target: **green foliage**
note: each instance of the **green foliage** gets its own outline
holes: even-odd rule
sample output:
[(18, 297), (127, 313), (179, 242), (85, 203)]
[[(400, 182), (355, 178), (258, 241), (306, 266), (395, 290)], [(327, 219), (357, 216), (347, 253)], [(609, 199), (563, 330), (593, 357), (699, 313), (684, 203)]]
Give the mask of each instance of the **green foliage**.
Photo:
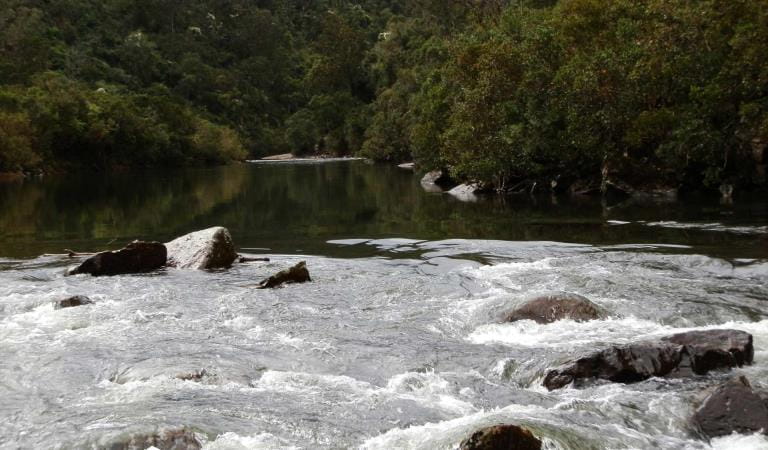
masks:
[(364, 148), (369, 156), (385, 159), (406, 159), (410, 153), (425, 167), (450, 167), (456, 176), (489, 182), (499, 187), (518, 180), (558, 177), (599, 178), (604, 161), (628, 158), (641, 166), (658, 168), (659, 183), (700, 185), (765, 183), (757, 174), (753, 148), (767, 143), (765, 131), (768, 82), (768, 38), (757, 30), (767, 30), (768, 11), (760, 1), (703, 0), (699, 2), (564, 0), (553, 2), (522, 2), (499, 9), (489, 3), (490, 13), (475, 12), (448, 36), (433, 30), (431, 37), (441, 37), (445, 51), (434, 60), (424, 57), (425, 42), (418, 47), (404, 36), (402, 21), (391, 33), (393, 39), (377, 44), (374, 50), (376, 78), (383, 85), (374, 104), (374, 117)]
[(40, 161), (40, 156), (34, 151), (35, 135), (35, 131), (31, 125), (29, 119), (25, 113), (12, 113), (0, 111), (0, 171), (15, 171), (27, 167), (35, 167)]
[(457, 177), (481, 180), (501, 187), (524, 179), (599, 178), (605, 161), (626, 160), (632, 165), (657, 168), (665, 182), (696, 186), (723, 183), (764, 184), (759, 154), (768, 141), (768, 10), (763, 1), (567, 0), (474, 1), (416, 0), (230, 0), (225, 2), (206, 0), (1, 0), (0, 27), (0, 171), (49, 166), (80, 166), (216, 164), (274, 153), (360, 154), (378, 160), (399, 161), (415, 159), (425, 168), (450, 168)]

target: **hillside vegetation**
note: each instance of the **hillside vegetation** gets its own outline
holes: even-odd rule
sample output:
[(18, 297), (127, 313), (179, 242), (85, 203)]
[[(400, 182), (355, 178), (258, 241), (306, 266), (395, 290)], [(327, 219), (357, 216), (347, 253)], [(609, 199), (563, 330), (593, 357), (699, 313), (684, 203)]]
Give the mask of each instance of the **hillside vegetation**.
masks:
[(768, 121), (768, 12), (765, 0), (519, 0), (316, 0), (0, 0), (0, 171), (52, 168), (215, 164), (278, 153), (358, 154), (382, 161), (416, 160), (423, 168), (448, 168), (456, 178), (478, 180), (502, 190), (539, 181), (588, 184), (614, 173), (645, 186), (715, 187), (724, 183), (749, 187), (764, 186)]

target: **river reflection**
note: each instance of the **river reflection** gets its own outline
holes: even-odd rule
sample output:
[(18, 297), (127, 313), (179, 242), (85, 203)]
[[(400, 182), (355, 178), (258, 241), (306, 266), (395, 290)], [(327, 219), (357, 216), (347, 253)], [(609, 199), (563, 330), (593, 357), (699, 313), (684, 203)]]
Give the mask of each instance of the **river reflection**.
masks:
[(768, 219), (766, 201), (745, 199), (732, 205), (720, 205), (716, 199), (644, 205), (631, 202), (608, 206), (598, 199), (538, 197), (493, 197), (474, 203), (463, 203), (446, 194), (425, 192), (414, 173), (390, 166), (372, 164), (362, 161), (343, 162), (248, 164), (202, 169), (152, 170), (116, 173), (88, 173), (53, 176), (38, 180), (0, 184), (0, 257), (30, 257), (45, 253), (61, 253), (65, 249), (88, 251), (117, 247), (132, 239), (166, 240), (187, 232), (219, 224), (230, 228), (239, 247), (274, 253), (309, 253), (336, 256), (366, 256), (375, 251), (371, 246), (339, 246), (327, 241), (343, 239), (403, 237), (428, 240), (452, 238), (474, 238), (508, 240), (541, 240), (605, 245), (633, 243), (688, 245), (695, 251), (723, 256), (768, 257), (765, 228)]

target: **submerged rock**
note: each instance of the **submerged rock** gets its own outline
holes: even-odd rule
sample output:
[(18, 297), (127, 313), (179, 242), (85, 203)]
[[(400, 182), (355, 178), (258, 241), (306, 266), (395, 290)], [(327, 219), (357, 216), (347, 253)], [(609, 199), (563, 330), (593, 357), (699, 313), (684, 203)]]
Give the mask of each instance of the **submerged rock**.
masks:
[(310, 275), (306, 266), (306, 261), (302, 261), (292, 267), (284, 270), (262, 281), (259, 286), (258, 289), (273, 288), (288, 283), (301, 283), (311, 281)]
[(74, 307), (89, 304), (95, 303), (87, 297), (78, 295), (63, 299), (54, 301), (53, 304), (56, 310), (60, 309)]
[(177, 374), (174, 378), (185, 381), (194, 381), (198, 382), (206, 378), (215, 376), (215, 374), (211, 373), (204, 369), (192, 372), (182, 373)]
[(88, 258), (76, 268), (71, 270), (68, 274), (90, 274), (94, 276), (114, 275), (149, 272), (161, 268), (166, 264), (167, 252), (165, 245), (157, 242), (134, 241), (122, 249), (115, 251), (102, 252)]
[(750, 334), (737, 330), (705, 330), (678, 334), (664, 338), (659, 341), (616, 346), (584, 356), (559, 368), (548, 372), (542, 384), (550, 390), (561, 388), (575, 381), (594, 378), (623, 383), (639, 382), (655, 376), (662, 377), (680, 377), (705, 374), (711, 370), (734, 367), (752, 363), (754, 351)]
[(143, 450), (152, 447), (162, 450), (198, 450), (202, 448), (202, 444), (198, 439), (193, 431), (187, 428), (179, 428), (177, 429), (167, 429), (151, 434), (135, 434), (127, 436), (123, 439), (100, 447), (109, 450)]
[(497, 425), (478, 430), (460, 444), (460, 450), (539, 450), (542, 446), (542, 442), (538, 439), (528, 430), (522, 427), (515, 425)]
[(742, 376), (730, 380), (717, 387), (706, 399), (695, 413), (692, 419), (693, 426), (703, 435), (710, 438), (728, 435), (734, 432), (741, 433), (754, 433), (762, 430), (765, 434), (768, 430), (768, 408), (761, 397), (754, 392), (747, 379)]
[(601, 309), (595, 304), (588, 299), (582, 296), (574, 294), (556, 294), (538, 297), (526, 302), (504, 317), (504, 321), (511, 322), (522, 320), (532, 320), (541, 324), (545, 324), (565, 319), (571, 319), (575, 321), (585, 321), (599, 319), (604, 315)]
[(237, 257), (232, 238), (228, 230), (223, 227), (214, 227), (187, 234), (165, 244), (168, 250), (168, 266), (187, 269), (206, 269), (225, 268), (231, 266)]

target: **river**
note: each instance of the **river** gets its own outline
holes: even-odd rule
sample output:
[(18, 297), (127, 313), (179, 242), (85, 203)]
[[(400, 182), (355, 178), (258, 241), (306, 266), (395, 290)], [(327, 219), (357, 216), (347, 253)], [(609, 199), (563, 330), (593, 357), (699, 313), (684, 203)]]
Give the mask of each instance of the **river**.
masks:
[[(745, 374), (757, 388), (768, 388), (768, 202), (759, 198), (737, 198), (732, 206), (713, 199), (689, 199), (672, 203), (615, 203), (560, 197), (497, 197), (464, 203), (446, 194), (426, 192), (412, 173), (395, 167), (346, 162), (247, 164), (220, 168), (71, 175), (0, 186), (0, 449), (102, 448), (129, 434), (185, 426), (197, 431), (206, 449), (302, 448), (427, 449), (454, 448), (476, 428), (505, 422), (524, 425), (544, 440), (548, 449), (646, 449), (768, 448), (768, 440), (758, 435), (731, 436), (707, 442), (698, 437), (688, 422), (703, 391), (735, 374)], [(549, 392), (540, 385), (545, 371), (581, 352), (691, 329), (736, 328), (755, 335), (755, 364), (728, 373), (717, 372), (691, 379), (654, 379), (630, 385), (601, 383)], [(168, 269), (150, 274), (98, 278), (63, 275), (76, 262), (61, 253), (115, 249), (136, 238), (165, 240), (216, 224), (229, 228), (241, 252), (271, 258), (211, 272)], [(533, 295), (563, 291), (584, 295), (610, 312), (608, 319), (581, 323), (563, 321), (543, 326), (528, 321), (499, 324), (501, 314)], [(301, 260), (306, 260), (314, 282), (271, 290), (252, 289), (259, 280)], [(84, 294), (95, 304), (54, 311), (52, 300)]]

